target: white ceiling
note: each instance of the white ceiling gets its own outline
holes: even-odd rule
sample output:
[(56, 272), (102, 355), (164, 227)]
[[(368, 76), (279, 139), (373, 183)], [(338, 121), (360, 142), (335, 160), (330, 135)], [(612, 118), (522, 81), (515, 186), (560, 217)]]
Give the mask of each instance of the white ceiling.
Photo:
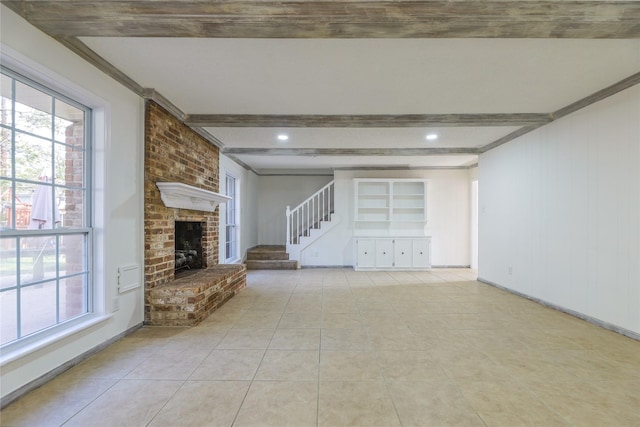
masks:
[[(640, 40), (516, 39), (249, 39), (81, 37), (81, 41), (143, 87), (155, 89), (186, 114), (336, 115), (465, 114), (513, 113), (551, 113), (638, 72), (640, 68)], [(399, 149), (432, 147), (452, 149), (482, 147), (520, 128), (512, 126), (487, 127), (391, 128), (204, 128), (228, 149), (378, 148)], [(234, 156), (257, 171), (272, 169), (327, 169), (343, 167), (390, 167), (464, 166), (476, 162), (476, 156), (468, 154), (429, 157), (421, 156), (323, 156), (293, 157), (251, 152)], [(425, 141), (424, 135), (435, 130), (440, 136), (436, 142)], [(289, 135), (289, 141), (281, 142), (274, 137), (283, 132)]]
[[(214, 135), (230, 148), (289, 148), (293, 146), (297, 148), (346, 148), (361, 149), (382, 148), (467, 147), (475, 148), (488, 144), (504, 135), (505, 132), (511, 132), (517, 130), (517, 125), (507, 127), (439, 127), (429, 128), (429, 132), (438, 134), (438, 139), (431, 141), (424, 139), (427, 133), (425, 128), (266, 128), (204, 128), (209, 132)], [(286, 135), (290, 138), (285, 141), (278, 140), (277, 136), (282, 134)]]
[(183, 111), (190, 114), (413, 114), (459, 113), (520, 113), (551, 112), (635, 73), (640, 69), (640, 40), (468, 39), (277, 39), (92, 38), (81, 37), (82, 41), (142, 86), (156, 89)]

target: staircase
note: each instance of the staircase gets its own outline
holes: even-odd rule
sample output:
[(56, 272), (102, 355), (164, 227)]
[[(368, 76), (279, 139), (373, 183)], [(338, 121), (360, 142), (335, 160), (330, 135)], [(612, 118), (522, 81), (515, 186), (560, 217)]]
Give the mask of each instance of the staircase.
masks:
[(339, 223), (340, 219), (334, 212), (334, 182), (333, 180), (292, 210), (288, 205), (286, 209), (287, 232), (286, 241), (286, 251), (290, 256), (292, 260), (300, 261), (301, 253), (304, 249), (322, 236)]
[(297, 269), (297, 260), (289, 260), (289, 255), (286, 251), (286, 247), (283, 245), (259, 245), (248, 250), (247, 253), (246, 268), (250, 270), (293, 270)]

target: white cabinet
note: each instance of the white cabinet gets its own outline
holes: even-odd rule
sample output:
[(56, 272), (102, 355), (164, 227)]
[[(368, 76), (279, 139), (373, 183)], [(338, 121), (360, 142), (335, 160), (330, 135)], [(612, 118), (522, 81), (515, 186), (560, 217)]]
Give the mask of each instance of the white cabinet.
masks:
[(413, 241), (410, 239), (394, 239), (394, 267), (399, 268), (413, 268)]
[(358, 241), (356, 245), (358, 265), (362, 265), (362, 268), (375, 268), (376, 262), (376, 255), (375, 240), (371, 239), (363, 239), (362, 241)]
[(393, 268), (394, 264), (394, 245), (392, 240), (386, 239), (380, 239), (375, 241), (376, 254), (375, 261), (375, 268), (384, 268), (386, 269)]
[(422, 270), (430, 268), (430, 237), (410, 238), (380, 238), (358, 237), (356, 240), (356, 270)]
[(426, 198), (427, 181), (418, 179), (354, 179), (355, 204), (354, 215), (354, 235), (359, 236), (425, 236), (425, 229), (427, 221)]
[(412, 258), (412, 265), (416, 268), (431, 268), (430, 253), (430, 239), (417, 239), (413, 241), (412, 249), (413, 247)]

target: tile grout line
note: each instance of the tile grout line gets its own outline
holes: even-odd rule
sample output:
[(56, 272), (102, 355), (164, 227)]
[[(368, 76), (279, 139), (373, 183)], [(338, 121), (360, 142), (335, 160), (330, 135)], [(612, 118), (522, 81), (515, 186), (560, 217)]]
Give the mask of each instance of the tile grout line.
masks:
[[(248, 395), (255, 381), (256, 376), (265, 358), (267, 352), (272, 341), (278, 326), (281, 320), (285, 310), (291, 298), (291, 292), (281, 315), (277, 323), (265, 348), (261, 359), (257, 366), (255, 371), (250, 381), (246, 391), (230, 425), (230, 427), (233, 427), (237, 421), (239, 415), (246, 401)], [(234, 329), (232, 327), (230, 330)]]

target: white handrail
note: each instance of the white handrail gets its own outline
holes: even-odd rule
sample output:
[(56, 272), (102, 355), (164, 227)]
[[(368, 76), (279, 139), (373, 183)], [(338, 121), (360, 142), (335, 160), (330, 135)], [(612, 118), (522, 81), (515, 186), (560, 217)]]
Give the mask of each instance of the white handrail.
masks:
[(328, 219), (333, 212), (333, 205), (334, 181), (331, 181), (296, 207), (292, 209), (288, 206), (286, 208), (286, 220), (287, 222), (286, 241), (288, 245), (299, 243), (300, 238), (308, 233), (311, 228), (319, 228), (321, 221)]

